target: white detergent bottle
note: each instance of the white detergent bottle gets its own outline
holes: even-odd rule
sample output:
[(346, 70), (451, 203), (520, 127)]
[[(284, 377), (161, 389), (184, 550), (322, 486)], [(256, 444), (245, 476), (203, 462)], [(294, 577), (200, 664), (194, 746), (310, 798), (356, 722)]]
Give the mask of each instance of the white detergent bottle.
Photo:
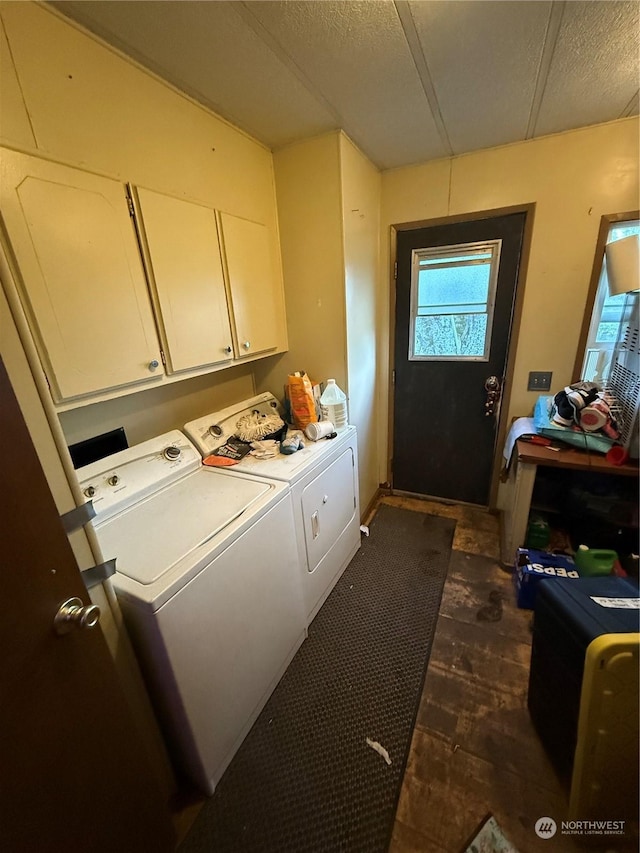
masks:
[(326, 383), (325, 389), (320, 398), (321, 409), (322, 413), (322, 419), (332, 422), (337, 432), (344, 429), (348, 426), (347, 398), (345, 394), (337, 385), (334, 379), (328, 379)]

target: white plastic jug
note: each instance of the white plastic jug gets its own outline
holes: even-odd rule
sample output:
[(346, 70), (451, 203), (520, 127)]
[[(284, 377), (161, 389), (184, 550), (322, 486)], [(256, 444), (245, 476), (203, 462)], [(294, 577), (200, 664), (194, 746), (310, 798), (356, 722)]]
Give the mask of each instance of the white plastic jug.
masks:
[(347, 399), (345, 394), (337, 385), (334, 379), (328, 379), (323, 393), (320, 398), (320, 402), (323, 420), (330, 421), (338, 432), (346, 428), (348, 424)]

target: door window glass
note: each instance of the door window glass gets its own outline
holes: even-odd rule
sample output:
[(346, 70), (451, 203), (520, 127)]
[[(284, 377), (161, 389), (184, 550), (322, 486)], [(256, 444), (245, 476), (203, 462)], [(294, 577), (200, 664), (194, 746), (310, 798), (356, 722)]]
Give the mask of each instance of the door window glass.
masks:
[(412, 254), (412, 267), (409, 360), (488, 360), (501, 240), (415, 250)]

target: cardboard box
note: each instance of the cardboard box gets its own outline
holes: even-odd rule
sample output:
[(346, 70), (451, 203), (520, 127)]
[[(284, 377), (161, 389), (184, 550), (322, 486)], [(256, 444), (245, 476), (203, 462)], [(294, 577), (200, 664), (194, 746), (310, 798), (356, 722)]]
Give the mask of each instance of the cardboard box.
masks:
[(514, 573), (514, 582), (516, 590), (517, 606), (523, 609), (534, 609), (536, 588), (540, 580), (549, 577), (577, 579), (579, 575), (572, 558), (564, 555), (557, 555), (547, 552), (524, 548), (517, 550)]

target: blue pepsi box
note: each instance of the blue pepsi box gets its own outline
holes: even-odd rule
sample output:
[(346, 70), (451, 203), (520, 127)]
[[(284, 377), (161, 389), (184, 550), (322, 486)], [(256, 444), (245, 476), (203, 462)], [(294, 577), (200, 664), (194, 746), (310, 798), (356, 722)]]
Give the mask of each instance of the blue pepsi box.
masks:
[(522, 609), (534, 609), (535, 605), (536, 588), (541, 580), (547, 578), (564, 578), (577, 579), (579, 574), (572, 558), (565, 555), (558, 555), (547, 552), (524, 548), (520, 548), (517, 552), (513, 577), (516, 591), (517, 606)]

